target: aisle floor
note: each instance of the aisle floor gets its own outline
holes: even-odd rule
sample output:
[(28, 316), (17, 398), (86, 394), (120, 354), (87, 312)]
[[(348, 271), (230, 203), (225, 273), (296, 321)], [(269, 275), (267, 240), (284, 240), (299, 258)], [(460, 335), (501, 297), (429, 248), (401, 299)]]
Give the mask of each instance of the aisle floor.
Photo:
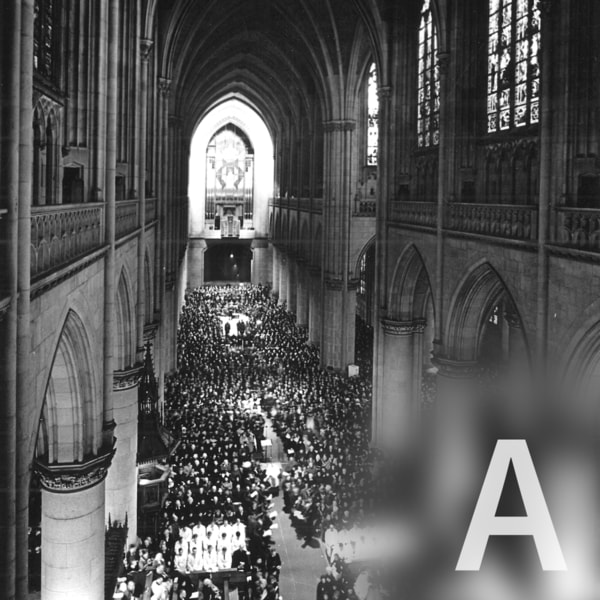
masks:
[[(273, 538), (282, 562), (282, 568), (280, 576), (280, 592), (283, 600), (315, 600), (317, 583), (327, 566), (327, 561), (320, 546), (315, 539), (312, 545), (306, 544), (303, 538), (298, 539), (296, 532), (292, 526), (289, 515), (283, 511), (283, 499), (281, 493), (274, 501), (277, 517), (276, 522), (278, 526), (273, 532)], [(281, 461), (286, 459), (281, 442), (273, 431), (268, 419), (266, 429), (266, 435), (272, 442), (270, 457), (273, 462), (268, 462), (268, 468), (278, 472), (282, 466)]]

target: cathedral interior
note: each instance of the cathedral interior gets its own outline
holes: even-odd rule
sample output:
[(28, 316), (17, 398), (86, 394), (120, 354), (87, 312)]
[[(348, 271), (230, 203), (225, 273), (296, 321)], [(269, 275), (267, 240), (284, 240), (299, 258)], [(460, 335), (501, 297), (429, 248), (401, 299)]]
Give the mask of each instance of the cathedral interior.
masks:
[[(0, 586), (6, 599), (225, 598), (278, 600), (392, 598), (550, 598), (574, 600), (598, 597), (598, 384), (600, 380), (600, 134), (600, 2), (584, 0), (2, 0), (0, 10)], [(225, 355), (227, 369), (238, 370), (257, 413), (234, 406), (224, 393), (196, 408), (210, 421), (208, 406), (252, 428), (255, 418), (266, 418), (246, 465), (292, 461), (300, 480), (324, 455), (303, 459), (291, 431), (294, 405), (305, 421), (299, 438), (344, 440), (332, 417), (355, 419), (356, 435), (395, 484), (388, 488), (397, 523), (408, 523), (417, 540), (394, 557), (396, 581), (347, 582), (336, 564), (301, 568), (308, 590), (289, 586), (290, 568), (306, 558), (287, 558), (263, 579), (256, 564), (249, 566), (257, 585), (237, 581), (244, 565), (215, 574), (210, 569), (155, 565), (142, 596), (120, 576), (122, 553), (148, 535), (158, 543), (171, 488), (181, 475), (172, 466), (194, 427), (181, 418), (181, 389), (192, 376), (201, 389)], [(532, 540), (490, 539), (482, 570), (470, 576), (456, 574), (455, 567), (497, 439), (527, 440), (569, 574), (544, 575)], [(268, 511), (290, 498), (284, 478), (272, 499), (258, 465), (244, 503), (258, 495)], [(509, 472), (501, 509), (519, 515), (519, 489)], [(208, 571), (210, 579), (193, 592), (182, 583), (193, 572)], [(325, 505), (332, 486), (324, 480), (311, 488)], [(323, 528), (313, 539), (331, 560)], [(215, 457), (193, 454), (201, 472)], [(289, 529), (289, 517), (280, 514), (278, 536)], [(228, 321), (226, 333), (206, 324)], [(280, 399), (270, 407), (268, 389)]]

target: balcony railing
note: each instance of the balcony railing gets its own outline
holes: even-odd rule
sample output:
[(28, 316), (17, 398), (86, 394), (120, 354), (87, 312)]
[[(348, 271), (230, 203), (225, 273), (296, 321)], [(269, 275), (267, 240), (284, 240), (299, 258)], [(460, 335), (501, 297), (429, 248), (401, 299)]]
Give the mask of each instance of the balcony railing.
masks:
[(31, 225), (31, 276), (36, 277), (70, 262), (101, 246), (104, 238), (103, 203), (88, 204), (41, 206), (32, 208)]
[(354, 215), (357, 216), (376, 217), (376, 199), (358, 199), (355, 200)]
[(437, 203), (425, 202), (396, 201), (390, 203), (390, 220), (396, 222), (420, 226), (435, 228), (437, 223)]
[(560, 207), (557, 211), (557, 241), (564, 245), (583, 250), (594, 251), (600, 251), (600, 210), (596, 209), (574, 208)]
[(115, 234), (116, 238), (118, 239), (136, 230), (138, 226), (138, 220), (139, 200), (128, 200), (126, 201), (120, 201), (116, 203), (116, 211)]
[(157, 198), (146, 198), (145, 203), (145, 224), (149, 224), (157, 218)]
[(524, 241), (534, 241), (537, 237), (537, 206), (532, 206), (452, 203), (447, 206), (444, 227), (449, 230)]

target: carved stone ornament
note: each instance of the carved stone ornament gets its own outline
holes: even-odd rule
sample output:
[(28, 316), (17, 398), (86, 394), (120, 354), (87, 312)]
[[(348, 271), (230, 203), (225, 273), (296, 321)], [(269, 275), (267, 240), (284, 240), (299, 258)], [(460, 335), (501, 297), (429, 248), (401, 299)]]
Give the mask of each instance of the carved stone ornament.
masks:
[(160, 321), (156, 320), (151, 322), (144, 325), (144, 342), (150, 341), (154, 339), (156, 335), (159, 326), (159, 322)]
[(34, 468), (38, 475), (43, 488), (53, 493), (70, 493), (82, 491), (91, 488), (103, 481), (106, 477), (116, 448), (113, 447), (108, 451), (85, 462), (79, 463), (55, 464), (47, 464), (37, 458), (34, 462)]
[(139, 363), (125, 370), (114, 371), (113, 376), (113, 391), (123, 391), (138, 386), (142, 373), (142, 364)]
[(387, 319), (382, 319), (381, 323), (385, 334), (396, 336), (404, 336), (423, 333), (427, 322), (423, 319), (418, 319), (407, 321), (399, 321)]
[(445, 377), (450, 378), (457, 379), (472, 378), (481, 373), (481, 367), (476, 361), (460, 360), (455, 360), (444, 357), (434, 356), (431, 362), (438, 368), (438, 373)]
[(354, 131), (356, 127), (356, 121), (350, 120), (334, 120), (330, 121), (323, 122), (323, 127), (325, 132), (346, 131)]

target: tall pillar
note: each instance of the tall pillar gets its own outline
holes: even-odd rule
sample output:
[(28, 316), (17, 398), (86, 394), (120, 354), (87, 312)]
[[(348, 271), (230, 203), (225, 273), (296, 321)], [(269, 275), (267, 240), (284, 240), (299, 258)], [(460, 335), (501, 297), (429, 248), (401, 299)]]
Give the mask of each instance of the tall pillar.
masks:
[(138, 440), (138, 397), (140, 374), (140, 366), (124, 371), (118, 371), (114, 373), (113, 394), (115, 399), (114, 404), (114, 419), (117, 424), (116, 431), (116, 451), (106, 481), (106, 496), (105, 521), (124, 523), (128, 523), (128, 543), (134, 543), (137, 536), (137, 462)]
[(487, 466), (491, 449), (485, 446), (485, 430), (482, 418), (485, 414), (480, 385), (480, 370), (475, 362), (452, 360), (445, 357), (434, 357), (434, 363), (438, 370), (436, 378), (437, 386), (437, 396), (427, 428), (428, 434), (427, 440), (434, 462), (428, 470), (432, 478), (428, 495), (431, 502), (429, 509), (431, 522), (438, 534), (452, 544), (461, 544), (476, 502)]
[(323, 208), (323, 234), (324, 244), (323, 265), (325, 277), (323, 323), (322, 324), (323, 334), (321, 358), (323, 365), (339, 370), (343, 370), (354, 361), (354, 348), (356, 305), (356, 291), (353, 284), (354, 266), (350, 265), (349, 242), (351, 231), (353, 180), (353, 170), (354, 134), (356, 127), (356, 121), (339, 119), (324, 123), (325, 139), (325, 167), (326, 181)]
[(254, 239), (251, 244), (252, 254), (252, 276), (251, 280), (253, 284), (259, 284), (268, 285), (272, 283), (272, 274), (271, 253), (269, 249), (269, 242), (265, 239)]
[(3, 176), (0, 182), (0, 206), (7, 209), (8, 214), (0, 217), (8, 222), (2, 224), (5, 234), (4, 292), (11, 298), (6, 313), (0, 313), (0, 339), (4, 340), (0, 347), (0, 382), (3, 392), (3, 400), (0, 406), (0, 451), (2, 458), (0, 465), (0, 477), (3, 482), (0, 491), (0, 560), (4, 566), (0, 575), (0, 587), (8, 600), (12, 600), (15, 594), (16, 552), (15, 524), (16, 520), (17, 403), (17, 316), (19, 248), (18, 243), (20, 100), (21, 53), (20, 49), (21, 3), (16, 0), (11, 0), (3, 5), (3, 18), (0, 24), (0, 42), (4, 59), (0, 65), (0, 76), (5, 85), (0, 88), (0, 137), (3, 141), (0, 158), (3, 168)]
[(320, 344), (321, 336), (321, 301), (322, 297), (321, 292), (321, 286), (320, 269), (311, 265), (308, 269), (309, 281), (309, 333), (308, 340), (310, 344), (317, 346)]
[(297, 279), (296, 302), (296, 324), (300, 326), (308, 326), (309, 306), (308, 274), (307, 272), (304, 260), (299, 259), (297, 263)]
[(280, 290), (279, 284), (280, 276), (280, 250), (276, 246), (272, 244), (272, 251), (273, 255), (272, 266), (272, 279), (273, 283), (272, 292), (274, 296), (279, 296)]
[(287, 296), (288, 292), (288, 258), (285, 252), (280, 250), (279, 255), (280, 259), (279, 278), (279, 296), (278, 305), (288, 305), (288, 300)]
[(374, 425), (374, 438), (378, 446), (392, 452), (400, 452), (408, 450), (413, 444), (420, 410), (420, 390), (415, 376), (420, 367), (420, 361), (416, 355), (420, 352), (421, 344), (416, 342), (416, 337), (421, 336), (425, 325), (422, 320), (404, 321), (382, 320), (383, 364), (381, 385), (376, 386), (377, 392), (374, 400), (377, 404), (377, 421)]
[(292, 254), (288, 258), (288, 269), (287, 292), (287, 307), (289, 311), (294, 314), (296, 313), (297, 287), (297, 269), (296, 262)]
[(322, 328), (323, 332), (322, 349), (322, 362), (324, 366), (333, 368), (337, 370), (345, 370), (349, 364), (354, 363), (355, 346), (356, 288), (348, 288), (346, 283), (339, 279), (326, 278), (325, 282), (324, 297), (324, 306)]
[(203, 239), (190, 238), (188, 243), (187, 258), (187, 288), (194, 288), (202, 286), (204, 282), (205, 264), (205, 257), (204, 255), (207, 249), (207, 242)]
[(65, 600), (73, 598), (85, 598), (91, 600), (104, 600), (105, 544), (105, 479), (112, 453), (94, 458), (88, 462), (67, 465), (37, 466), (42, 486), (42, 576), (41, 581), (43, 600)]
[(33, 155), (32, 142), (33, 55), (34, 21), (34, 0), (21, 0), (20, 73), (19, 160), (18, 252), (17, 347), (17, 376), (16, 449), (16, 598), (26, 598), (28, 590), (28, 511), (31, 456), (29, 452), (32, 421), (36, 423), (31, 363), (31, 262), (31, 232), (32, 162)]

